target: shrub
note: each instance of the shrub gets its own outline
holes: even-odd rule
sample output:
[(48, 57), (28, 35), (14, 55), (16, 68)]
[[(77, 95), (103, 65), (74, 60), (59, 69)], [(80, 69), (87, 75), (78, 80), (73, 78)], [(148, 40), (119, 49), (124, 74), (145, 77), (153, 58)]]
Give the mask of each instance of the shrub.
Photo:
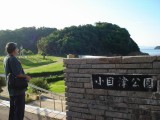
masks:
[(24, 55), (33, 55), (34, 53), (30, 50), (23, 49), (22, 51)]
[[(29, 82), (32, 84), (47, 90), (49, 89), (49, 86), (47, 82), (44, 78), (34, 78)], [(32, 88), (32, 92), (35, 93), (39, 92), (37, 91), (36, 90)]]
[(34, 101), (30, 96), (29, 94), (26, 94), (25, 99), (25, 103), (29, 103), (33, 101)]
[(4, 77), (0, 77), (0, 94), (3, 90), (2, 89), (3, 86), (6, 86), (6, 82)]
[(45, 80), (49, 83), (56, 82), (62, 80), (64, 80), (64, 76), (62, 75), (53, 75), (55, 76), (45, 77)]
[(48, 76), (53, 75), (51, 76), (57, 75), (58, 75), (58, 76), (63, 74), (63, 69), (62, 71), (58, 71), (50, 72), (46, 72), (32, 73), (28, 73), (28, 75), (30, 75), (32, 77), (39, 77)]

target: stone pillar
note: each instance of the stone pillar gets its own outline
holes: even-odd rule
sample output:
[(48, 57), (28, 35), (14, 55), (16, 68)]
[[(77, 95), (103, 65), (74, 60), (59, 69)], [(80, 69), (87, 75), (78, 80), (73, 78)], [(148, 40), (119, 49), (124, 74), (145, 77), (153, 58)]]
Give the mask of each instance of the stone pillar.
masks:
[[(160, 73), (160, 56), (138, 56), (134, 57), (130, 56), (131, 57), (114, 57), (81, 59), (76, 58), (70, 59), (64, 59), (64, 63), (66, 67), (65, 71), (65, 76), (66, 94), (65, 92), (67, 103), (67, 120), (160, 120), (160, 93), (159, 89)], [(112, 74), (125, 74), (123, 75), (132, 74), (142, 74), (146, 75), (149, 74), (153, 74), (158, 82), (158, 91), (156, 92), (129, 91), (125, 91), (98, 89), (92, 89), (92, 74), (107, 74), (105, 73)]]

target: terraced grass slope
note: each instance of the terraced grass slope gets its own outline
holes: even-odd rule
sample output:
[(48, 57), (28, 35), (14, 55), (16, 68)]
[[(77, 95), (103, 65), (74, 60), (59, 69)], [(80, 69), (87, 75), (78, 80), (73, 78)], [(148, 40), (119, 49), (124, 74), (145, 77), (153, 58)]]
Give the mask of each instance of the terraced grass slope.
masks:
[[(25, 71), (25, 73), (30, 75), (34, 78), (33, 79), (38, 77), (40, 79), (47, 79), (49, 85), (49, 89), (54, 92), (58, 93), (62, 93), (64, 92), (64, 88), (63, 71), (64, 67), (63, 66), (63, 62), (62, 57), (50, 56), (46, 56), (46, 59), (42, 59), (44, 58), (40, 55), (30, 55), (32, 56), (28, 56), (18, 57), (18, 58), (22, 65)], [(4, 56), (1, 56), (0, 59), (0, 74), (4, 74), (3, 63)]]

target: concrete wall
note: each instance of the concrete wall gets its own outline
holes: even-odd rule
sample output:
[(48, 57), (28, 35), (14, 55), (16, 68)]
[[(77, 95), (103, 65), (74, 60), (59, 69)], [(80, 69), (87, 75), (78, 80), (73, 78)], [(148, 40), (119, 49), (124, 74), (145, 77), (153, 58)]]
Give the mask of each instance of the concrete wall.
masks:
[[(82, 59), (64, 59), (64, 61), (66, 68), (64, 71), (65, 73), (66, 96), (67, 104), (67, 120), (160, 120), (160, 95), (159, 91), (160, 69), (160, 56), (152, 56), (154, 57), (146, 56), (141, 57), (116, 57), (104, 58)], [(92, 89), (91, 78), (92, 74), (98, 74), (101, 73), (105, 73), (128, 74), (153, 74), (158, 75), (156, 79), (158, 80), (158, 92), (147, 92), (125, 91), (108, 90), (100, 89)]]

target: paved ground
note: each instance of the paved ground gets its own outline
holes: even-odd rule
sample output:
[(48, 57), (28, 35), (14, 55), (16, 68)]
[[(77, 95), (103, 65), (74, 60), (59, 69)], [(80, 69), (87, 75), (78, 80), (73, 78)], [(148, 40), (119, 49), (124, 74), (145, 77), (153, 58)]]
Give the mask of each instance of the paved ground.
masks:
[[(46, 118), (42, 116), (30, 113), (26, 112), (25, 115), (25, 116), (24, 120), (54, 120), (56, 119)], [(0, 106), (0, 120), (8, 120), (8, 116), (9, 110), (7, 107), (4, 107)]]
[[(51, 109), (59, 111), (61, 111), (65, 112), (66, 110), (66, 105), (64, 100), (61, 104), (61, 100), (55, 100), (55, 104), (53, 100), (49, 99), (42, 99), (41, 102), (41, 107), (44, 108)], [(39, 106), (40, 103), (38, 99), (37, 101), (33, 101), (33, 102), (26, 104), (29, 105), (40, 107)]]

